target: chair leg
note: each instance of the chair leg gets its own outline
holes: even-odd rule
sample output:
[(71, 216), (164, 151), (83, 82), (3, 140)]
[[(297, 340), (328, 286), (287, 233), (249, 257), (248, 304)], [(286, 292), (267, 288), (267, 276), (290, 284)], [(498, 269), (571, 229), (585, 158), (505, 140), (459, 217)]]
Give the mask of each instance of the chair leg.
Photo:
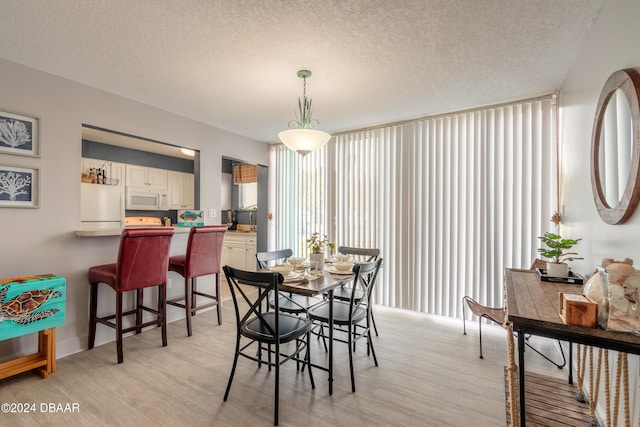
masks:
[(216, 307), (218, 320), (218, 324), (221, 325), (222, 323), (222, 309), (221, 292), (220, 277), (220, 273), (216, 273), (216, 299), (217, 303)]
[(466, 330), (466, 320), (465, 305), (466, 297), (463, 297), (462, 302), (463, 320), (463, 335), (467, 335)]
[(371, 322), (373, 326), (375, 333), (376, 337), (378, 337), (379, 336), (376, 323), (375, 320), (375, 316), (374, 318), (372, 307), (370, 309), (371, 318)]
[(161, 323), (162, 344), (163, 348), (167, 346), (167, 329), (166, 306), (166, 292), (167, 288), (166, 285), (160, 285), (158, 291), (158, 308), (159, 316)]
[[(310, 330), (307, 334), (306, 353), (305, 358), (309, 376), (312, 387), (312, 389), (315, 389), (315, 384), (312, 372), (310, 357), (310, 345), (311, 333)], [(304, 371), (304, 367), (303, 365), (303, 369)]]
[(225, 393), (223, 399), (223, 401), (227, 401), (231, 386), (234, 376), (240, 351), (240, 334), (241, 333), (237, 332), (236, 343), (236, 347), (235, 352), (234, 359), (228, 382)]
[(483, 359), (482, 346), (482, 316), (480, 316), (478, 320), (479, 322), (479, 340), (480, 354), (479, 358), (482, 359)]
[(356, 389), (355, 384), (355, 380), (353, 362), (353, 346), (352, 339), (353, 341), (352, 334), (352, 328), (354, 328), (353, 324), (349, 324), (348, 329), (348, 337), (349, 357), (349, 361), (350, 371), (352, 390), (355, 394)]
[(280, 352), (279, 343), (276, 339), (275, 346), (275, 361), (274, 365), (275, 371), (275, 385), (274, 408), (274, 426), (278, 426), (278, 417), (279, 395), (279, 383), (280, 365), (279, 354)]
[[(136, 316), (136, 325), (141, 325), (143, 317), (143, 311), (142, 307), (144, 303), (144, 299), (143, 288), (141, 288), (136, 290), (136, 298), (135, 302)], [(143, 328), (139, 327), (136, 330), (136, 334), (140, 334)]]
[(328, 352), (328, 349), (326, 340), (324, 332), (324, 324), (321, 323), (320, 326), (320, 331), (318, 335), (318, 341), (321, 337), (323, 342), (325, 352)]
[(117, 364), (123, 363), (123, 347), (122, 318), (123, 292), (117, 292), (116, 297), (116, 315), (115, 319), (116, 323), (116, 334), (117, 356)]
[(90, 315), (89, 313), (90, 320), (90, 326), (88, 338), (88, 349), (92, 349), (95, 343), (96, 325), (97, 305), (98, 283), (91, 283), (90, 286)]
[(195, 279), (191, 279), (185, 278), (184, 282), (185, 286), (184, 292), (185, 294), (185, 317), (188, 336), (192, 336), (192, 322), (191, 322), (193, 302), (193, 298), (196, 294), (193, 294), (195, 285)]
[(197, 288), (197, 280), (195, 277), (191, 279), (191, 293), (190, 291), (191, 299), (191, 312), (194, 317), (196, 315), (197, 299), (197, 294), (196, 296)]
[(546, 360), (555, 366), (559, 369), (562, 369), (566, 364), (566, 359), (560, 340), (557, 340), (560, 349), (562, 360), (561, 364), (552, 360), (547, 356), (542, 353), (537, 349), (530, 345), (529, 343), (525, 341), (526, 346), (538, 354)]
[(377, 358), (375, 352), (372, 339), (371, 331), (369, 329), (367, 332), (368, 336), (367, 341), (368, 348), (369, 346), (371, 350), (371, 354), (373, 355), (375, 366), (378, 366)]

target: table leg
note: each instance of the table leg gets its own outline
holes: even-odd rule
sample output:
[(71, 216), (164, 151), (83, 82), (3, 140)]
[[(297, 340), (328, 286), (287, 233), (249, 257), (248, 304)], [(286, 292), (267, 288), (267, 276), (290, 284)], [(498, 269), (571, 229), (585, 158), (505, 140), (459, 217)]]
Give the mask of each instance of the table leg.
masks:
[(333, 314), (334, 316), (333, 309), (334, 292), (335, 291), (331, 290), (328, 292), (329, 308), (329, 363), (328, 369), (329, 373), (329, 395), (332, 395), (333, 371), (333, 341), (334, 327), (333, 323), (334, 321)]
[(525, 396), (525, 363), (524, 359), (525, 343), (525, 333), (521, 331), (518, 331), (518, 348), (519, 364), (518, 368), (519, 374), (519, 392), (520, 414), (520, 426), (523, 427), (526, 425)]

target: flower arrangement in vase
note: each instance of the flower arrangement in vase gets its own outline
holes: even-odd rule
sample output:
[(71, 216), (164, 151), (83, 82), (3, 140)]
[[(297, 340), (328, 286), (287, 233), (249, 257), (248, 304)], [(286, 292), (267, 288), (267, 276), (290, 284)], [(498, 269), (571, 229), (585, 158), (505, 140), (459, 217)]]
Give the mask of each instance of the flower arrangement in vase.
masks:
[(325, 234), (321, 239), (321, 235), (317, 232), (315, 232), (306, 240), (307, 248), (311, 249), (310, 260), (317, 261), (318, 265), (317, 267), (319, 270), (324, 268), (324, 263), (325, 251), (328, 246), (329, 249), (332, 256), (335, 248), (335, 244), (330, 242)]

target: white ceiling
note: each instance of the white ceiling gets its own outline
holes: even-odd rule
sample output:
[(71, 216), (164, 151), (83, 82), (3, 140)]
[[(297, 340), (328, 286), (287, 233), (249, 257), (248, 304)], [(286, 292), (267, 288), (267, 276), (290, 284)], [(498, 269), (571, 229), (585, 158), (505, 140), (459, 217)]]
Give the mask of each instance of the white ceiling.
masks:
[(298, 98), (302, 93), (302, 80), (295, 75), (299, 69), (310, 69), (314, 74), (307, 82), (307, 95), (313, 99), (313, 117), (319, 120), (322, 131), (337, 132), (545, 94), (560, 87), (600, 9), (602, 0), (157, 0), (0, 0), (0, 57), (117, 94), (257, 140), (272, 142), (294, 117)]

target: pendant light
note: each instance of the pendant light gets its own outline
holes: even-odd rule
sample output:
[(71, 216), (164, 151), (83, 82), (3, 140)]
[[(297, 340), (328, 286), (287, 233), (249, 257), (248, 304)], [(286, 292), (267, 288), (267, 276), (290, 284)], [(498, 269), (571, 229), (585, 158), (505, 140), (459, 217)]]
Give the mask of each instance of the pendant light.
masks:
[(303, 79), (303, 97), (302, 101), (298, 98), (299, 115), (296, 120), (289, 121), (289, 129), (278, 133), (280, 140), (289, 148), (304, 156), (310, 152), (322, 148), (330, 139), (332, 135), (316, 129), (320, 123), (316, 120), (311, 118), (311, 99), (306, 98), (306, 79), (312, 75), (311, 71), (305, 70), (299, 70), (297, 76)]

